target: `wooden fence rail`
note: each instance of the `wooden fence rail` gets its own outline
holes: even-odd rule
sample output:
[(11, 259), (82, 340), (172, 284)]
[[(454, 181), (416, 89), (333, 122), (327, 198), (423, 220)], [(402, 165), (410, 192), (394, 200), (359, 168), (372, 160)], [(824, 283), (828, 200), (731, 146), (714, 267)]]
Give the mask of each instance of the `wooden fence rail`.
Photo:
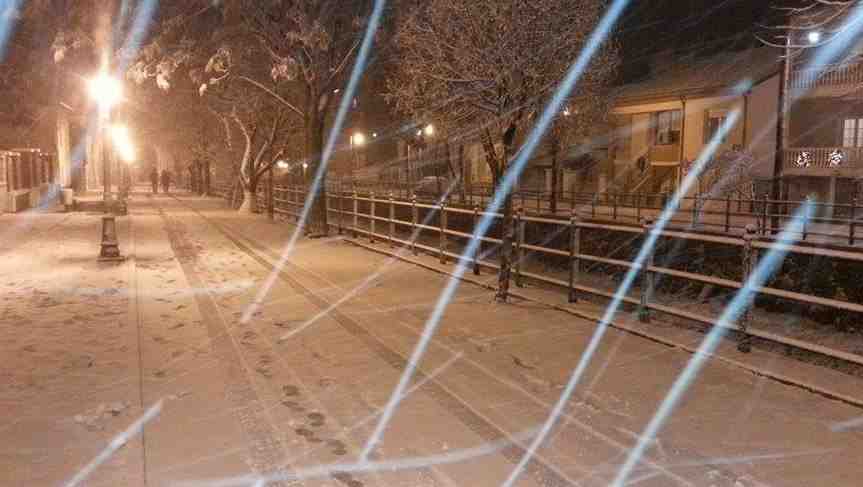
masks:
[[(652, 299), (655, 276), (661, 275), (738, 291), (744, 284), (740, 281), (679, 270), (657, 265), (650, 259), (642, 266), (630, 261), (583, 253), (582, 246), (586, 234), (593, 231), (617, 232), (643, 236), (656, 231), (659, 237), (734, 246), (741, 249), (741, 269), (754, 269), (760, 252), (780, 248), (792, 253), (825, 257), (863, 263), (863, 253), (853, 249), (828, 249), (806, 245), (778, 243), (759, 231), (758, 226), (750, 225), (743, 236), (717, 235), (668, 229), (658, 230), (648, 223), (641, 226), (623, 225), (584, 220), (573, 210), (567, 220), (528, 214), (520, 207), (514, 220), (515, 250), (514, 280), (517, 287), (526, 279), (565, 289), (569, 302), (577, 302), (579, 295), (592, 295), (611, 300), (615, 294), (581, 283), (583, 263), (596, 263), (634, 270), (642, 276), (638, 297), (624, 296), (623, 303), (639, 308), (639, 319), (648, 322), (653, 311), (715, 327), (717, 320), (682, 307), (659, 303)], [(382, 197), (374, 192), (344, 191), (329, 190), (327, 200), (329, 225), (340, 234), (349, 233), (355, 237), (365, 236), (372, 243), (377, 239), (394, 246), (403, 246), (412, 252), (423, 251), (437, 256), (441, 262), (466, 262), (477, 275), (482, 268), (499, 270), (498, 264), (482, 258), (479, 252), (469, 258), (454, 250), (453, 242), (479, 239), (485, 245), (500, 245), (502, 240), (489, 235), (477, 236), (473, 234), (480, 217), (489, 215), (498, 223), (502, 218), (501, 214), (481, 211), (479, 206), (452, 205), (447, 202), (420, 201), (416, 196), (404, 199), (389, 193)], [(836, 350), (750, 327), (751, 313), (747, 310), (732, 329), (740, 334), (739, 348), (746, 352), (750, 338), (755, 337), (863, 365), (863, 355)], [(273, 186), (271, 198), (267, 198), (267, 188), (259, 189), (259, 210), (297, 222), (306, 197), (306, 189), (299, 187)], [(754, 290), (761, 295), (863, 315), (863, 304), (763, 286)], [(541, 273), (525, 271), (521, 265), (527, 252), (567, 259), (568, 278), (564, 280)], [(534, 225), (553, 226), (556, 232), (567, 235), (568, 246), (563, 249), (527, 243), (525, 239), (526, 229)], [(470, 232), (451, 228), (448, 223), (452, 215), (471, 222)], [(435, 215), (436, 221), (419, 221), (419, 209)], [(420, 237), (434, 234), (437, 245), (422, 244)], [(409, 239), (400, 238), (399, 233), (409, 232)], [(399, 214), (410, 214), (410, 219), (400, 218)], [(406, 209), (397, 213), (396, 208)]]

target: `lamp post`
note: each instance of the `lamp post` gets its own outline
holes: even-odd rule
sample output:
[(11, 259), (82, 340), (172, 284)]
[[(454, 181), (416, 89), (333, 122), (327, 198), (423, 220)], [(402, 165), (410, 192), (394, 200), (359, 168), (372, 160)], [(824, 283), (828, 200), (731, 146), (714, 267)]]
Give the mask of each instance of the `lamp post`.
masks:
[(357, 154), (358, 150), (364, 146), (366, 142), (365, 134), (358, 132), (350, 136), (350, 141), (352, 158), (354, 163), (355, 169), (360, 169), (360, 159)]
[(103, 171), (103, 198), (106, 212), (109, 211), (109, 207), (111, 187), (111, 177), (109, 155), (107, 148), (109, 136), (111, 109), (122, 100), (122, 86), (119, 80), (111, 76), (105, 63), (99, 73), (88, 81), (89, 93), (98, 106), (98, 119), (97, 133), (101, 140), (101, 144)]
[[(417, 136), (419, 153), (418, 162), (423, 165), (428, 165), (424, 158), (425, 150), (428, 143), (426, 139), (430, 139), (434, 137), (436, 131), (434, 125), (428, 124), (422, 128), (417, 130), (416, 134)], [(438, 190), (438, 194), (441, 194), (441, 187), (439, 178), (436, 178), (436, 181)], [(435, 171), (436, 177), (439, 173), (436, 166)], [(421, 170), (419, 174), (423, 174)]]

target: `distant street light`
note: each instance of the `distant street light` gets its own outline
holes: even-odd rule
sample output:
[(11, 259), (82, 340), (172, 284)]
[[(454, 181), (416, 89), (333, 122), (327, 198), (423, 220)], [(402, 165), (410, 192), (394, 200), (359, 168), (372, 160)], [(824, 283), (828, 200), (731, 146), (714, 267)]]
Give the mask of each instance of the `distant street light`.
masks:
[(115, 124), (110, 129), (115, 148), (122, 159), (128, 163), (134, 162), (136, 158), (135, 149), (129, 134), (128, 128), (124, 125)]
[(433, 136), (435, 132), (435, 128), (432, 124), (428, 124), (423, 130), (425, 135), (431, 137), (429, 136)]
[(289, 164), (288, 162), (283, 160), (279, 160), (278, 162), (277, 160), (276, 166), (280, 169), (284, 170), (289, 168)]
[(821, 33), (818, 31), (812, 31), (807, 34), (807, 38), (810, 44), (817, 44), (821, 39)]

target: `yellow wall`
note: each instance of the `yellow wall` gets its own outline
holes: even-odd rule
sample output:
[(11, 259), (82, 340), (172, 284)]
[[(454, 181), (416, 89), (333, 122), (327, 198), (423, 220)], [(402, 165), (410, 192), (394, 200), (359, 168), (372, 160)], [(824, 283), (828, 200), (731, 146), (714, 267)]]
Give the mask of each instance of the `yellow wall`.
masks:
[[(726, 109), (730, 112), (735, 109), (741, 110), (738, 119), (719, 151), (729, 150), (735, 145), (740, 145), (752, 152), (756, 159), (758, 177), (769, 177), (772, 172), (772, 162), (774, 157), (776, 132), (776, 119), (779, 83), (778, 75), (755, 86), (750, 92), (748, 111), (746, 115), (746, 139), (744, 142), (744, 96), (736, 96), (697, 98), (686, 100), (683, 137), (684, 149), (684, 158), (691, 161), (697, 159), (705, 147), (705, 123), (708, 110)], [(621, 115), (630, 114), (632, 128), (629, 154), (633, 160), (648, 149), (650, 144), (649, 131), (650, 113), (668, 110), (681, 109), (682, 103), (678, 101), (655, 102), (614, 108), (613, 113)]]

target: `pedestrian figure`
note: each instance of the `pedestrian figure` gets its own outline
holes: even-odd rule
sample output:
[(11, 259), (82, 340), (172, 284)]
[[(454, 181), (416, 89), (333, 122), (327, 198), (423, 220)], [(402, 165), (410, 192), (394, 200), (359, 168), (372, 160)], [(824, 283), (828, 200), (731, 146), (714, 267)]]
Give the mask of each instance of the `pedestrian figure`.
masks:
[(170, 193), (169, 192), (170, 185), (171, 181), (171, 177), (168, 171), (167, 170), (163, 170), (161, 176), (161, 180), (163, 191), (166, 194)]
[(152, 186), (152, 191), (154, 194), (158, 194), (159, 176), (157, 169), (154, 167), (151, 172), (150, 175), (150, 179)]

